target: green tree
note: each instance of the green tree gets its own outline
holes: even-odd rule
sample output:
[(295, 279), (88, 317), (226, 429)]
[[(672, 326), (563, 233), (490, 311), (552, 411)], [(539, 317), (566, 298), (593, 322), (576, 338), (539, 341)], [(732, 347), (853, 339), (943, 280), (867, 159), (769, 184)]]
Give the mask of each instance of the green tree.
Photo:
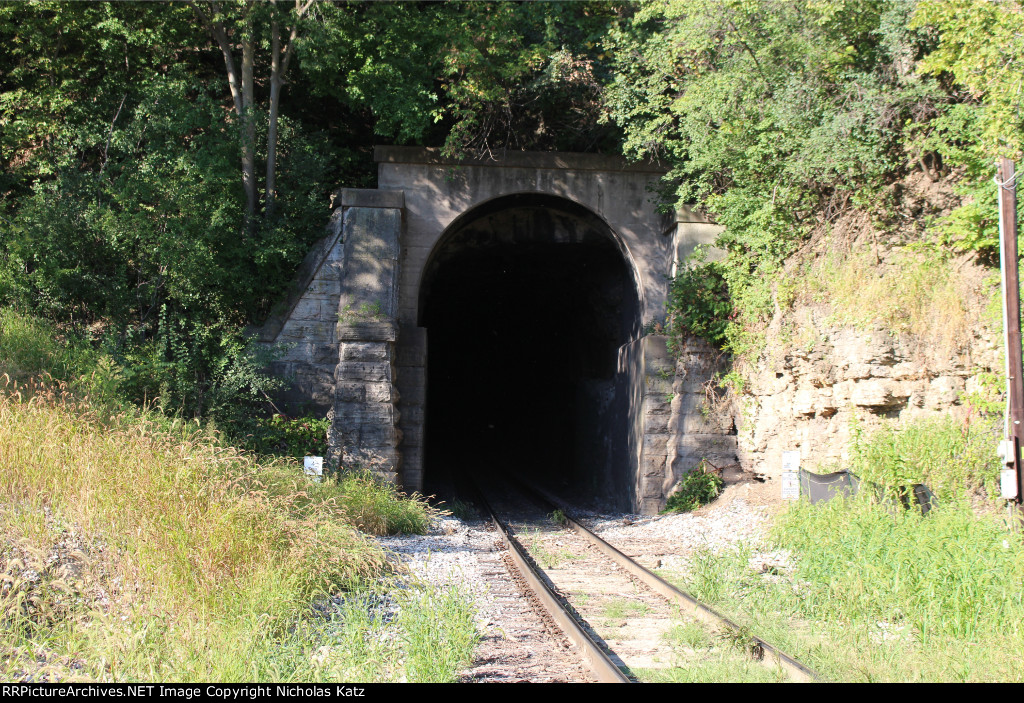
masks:
[(259, 112), (255, 89), (256, 52), (261, 42), (260, 25), (265, 25), (269, 38), (269, 63), (265, 162), (264, 197), (263, 207), (267, 218), (272, 217), (274, 211), (278, 133), (281, 95), (296, 48), (300, 26), (313, 4), (313, 0), (295, 0), (294, 5), (284, 9), (275, 0), (265, 3), (245, 0), (236, 4), (188, 2), (199, 20), (221, 51), (234, 110), (240, 129), (242, 180), (245, 193), (247, 226), (251, 229), (255, 222), (258, 204), (256, 169), (256, 124)]
[(996, 191), (991, 182), (997, 157), (1019, 160), (1024, 150), (1024, 101), (1021, 82), (1024, 74), (1024, 13), (1019, 2), (982, 3), (959, 0), (926, 0), (917, 6), (912, 22), (913, 26), (937, 35), (938, 40), (934, 48), (916, 67), (920, 74), (937, 76), (947, 85), (950, 106), (918, 137), (923, 148), (941, 154), (949, 166), (960, 170), (955, 188), (965, 202), (942, 221), (937, 229), (943, 241), (961, 250), (976, 250), (993, 256), (998, 247), (998, 223)]
[(519, 3), (460, 3), (445, 13), (448, 32), (440, 77), (447, 112), (437, 112), (450, 125), (445, 148), (450, 155), (467, 151), (481, 155), (501, 149), (563, 150), (572, 151), (619, 150), (619, 133), (614, 124), (599, 122), (604, 109), (602, 91), (609, 78), (609, 51), (605, 40), (610, 27), (632, 12), (631, 3), (605, 2)]
[(446, 144), (450, 153), (505, 148), (616, 149), (617, 125), (597, 126), (602, 86), (608, 79), (606, 28), (630, 15), (629, 3), (459, 3), (308, 2), (65, 3), (36, 1), (0, 4), (0, 38), (10, 55), (0, 73), (0, 302), (24, 307), (61, 323), (85, 328), (120, 361), (124, 388), (138, 399), (160, 399), (169, 408), (200, 415), (223, 406), (242, 378), (253, 380), (240, 329), (259, 320), (280, 295), (310, 244), (321, 235), (331, 189), (372, 182), (371, 145), (381, 142)]
[[(732, 299), (742, 316), (727, 332), (734, 350), (741, 341), (734, 333), (771, 313), (773, 274), (814, 226), (855, 205), (875, 212), (883, 207), (885, 187), (912, 167), (906, 146), (915, 126), (932, 119), (945, 96), (935, 79), (914, 72), (915, 61), (929, 49), (930, 34), (907, 28), (913, 3), (895, 0), (778, 3), (742, 0), (646, 3), (611, 36), (617, 75), (606, 93), (611, 117), (624, 129), (627, 154), (660, 159), (670, 167), (666, 202), (697, 204), (726, 227), (717, 243), (731, 253), (722, 271)], [(712, 306), (708, 314), (720, 314), (722, 306)]]

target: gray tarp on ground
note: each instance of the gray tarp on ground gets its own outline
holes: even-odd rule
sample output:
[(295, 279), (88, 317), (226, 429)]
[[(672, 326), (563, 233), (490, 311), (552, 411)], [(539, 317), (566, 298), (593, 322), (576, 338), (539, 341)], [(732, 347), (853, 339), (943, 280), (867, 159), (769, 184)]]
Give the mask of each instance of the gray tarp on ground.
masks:
[[(838, 495), (849, 497), (855, 495), (859, 490), (861, 482), (859, 477), (847, 471), (842, 471), (825, 474), (816, 474), (800, 469), (800, 487), (801, 495), (807, 496), (812, 504), (822, 501), (826, 501)], [(935, 501), (935, 496), (925, 484), (913, 484), (911, 493), (902, 496), (900, 501), (904, 508), (909, 508), (912, 503), (919, 506), (924, 515), (928, 512)], [(881, 497), (881, 487), (871, 484)]]
[(837, 495), (851, 496), (857, 493), (859, 489), (860, 479), (849, 471), (842, 471), (826, 474), (814, 474), (802, 469), (800, 469), (800, 487), (801, 495), (807, 496), (812, 504), (828, 500)]

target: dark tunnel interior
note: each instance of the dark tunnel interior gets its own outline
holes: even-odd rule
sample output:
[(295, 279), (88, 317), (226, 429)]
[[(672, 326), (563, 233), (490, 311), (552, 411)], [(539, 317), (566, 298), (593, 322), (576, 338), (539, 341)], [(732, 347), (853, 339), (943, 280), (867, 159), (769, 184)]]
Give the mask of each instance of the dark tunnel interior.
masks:
[(621, 373), (617, 373), (618, 349), (638, 334), (638, 299), (632, 275), (621, 250), (605, 224), (593, 214), (565, 200), (514, 197), (473, 212), (445, 236), (425, 270), (420, 323), (428, 329), (425, 489), (429, 495), (456, 472), (503, 472), (536, 481), (579, 504), (595, 503), (614, 508), (628, 507), (627, 465), (628, 401)]

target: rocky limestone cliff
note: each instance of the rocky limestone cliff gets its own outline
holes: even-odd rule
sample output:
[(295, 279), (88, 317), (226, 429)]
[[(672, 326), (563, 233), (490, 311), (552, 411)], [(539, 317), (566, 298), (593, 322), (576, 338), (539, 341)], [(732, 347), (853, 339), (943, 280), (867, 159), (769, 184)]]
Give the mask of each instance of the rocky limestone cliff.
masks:
[(870, 328), (837, 324), (824, 306), (800, 305), (786, 312), (778, 311), (767, 332), (767, 350), (756, 363), (744, 369), (745, 385), (740, 393), (733, 393), (729, 405), (737, 427), (737, 453), (744, 469), (775, 478), (781, 474), (781, 452), (799, 450), (802, 468), (827, 468), (848, 458), (853, 418), (866, 430), (886, 422), (903, 422), (949, 414), (966, 420), (975, 411), (968, 400), (972, 395), (992, 395), (992, 383), (1003, 376), (1001, 333), (980, 322), (980, 313), (991, 290), (978, 286), (968, 307), (972, 311), (959, 344), (943, 348), (933, 340), (946, 330), (932, 330), (927, 335), (895, 334), (879, 325)]

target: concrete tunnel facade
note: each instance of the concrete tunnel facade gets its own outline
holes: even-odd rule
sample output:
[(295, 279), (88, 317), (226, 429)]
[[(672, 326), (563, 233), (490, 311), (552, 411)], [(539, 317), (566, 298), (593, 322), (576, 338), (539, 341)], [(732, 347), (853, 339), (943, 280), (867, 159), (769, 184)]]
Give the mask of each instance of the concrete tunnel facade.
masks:
[(335, 195), (328, 233), (306, 257), (291, 295), (261, 329), (260, 341), (288, 347), (273, 369), (291, 382), (284, 399), (291, 408), (330, 416), (328, 463), (361, 463), (375, 468), (409, 491), (421, 491), (446, 470), (509, 471), (546, 479), (561, 493), (646, 513), (658, 511), (681, 476), (706, 457), (719, 465), (735, 462), (735, 439), (728, 429), (702, 423), (699, 386), (711, 376), (714, 352), (693, 339), (673, 361), (658, 329), (674, 267), (699, 244), (710, 245), (720, 228), (685, 209), (669, 214), (659, 213), (653, 192), (664, 170), (601, 155), (513, 152), (497, 160), (448, 160), (431, 148), (377, 147), (378, 189), (342, 189)]

